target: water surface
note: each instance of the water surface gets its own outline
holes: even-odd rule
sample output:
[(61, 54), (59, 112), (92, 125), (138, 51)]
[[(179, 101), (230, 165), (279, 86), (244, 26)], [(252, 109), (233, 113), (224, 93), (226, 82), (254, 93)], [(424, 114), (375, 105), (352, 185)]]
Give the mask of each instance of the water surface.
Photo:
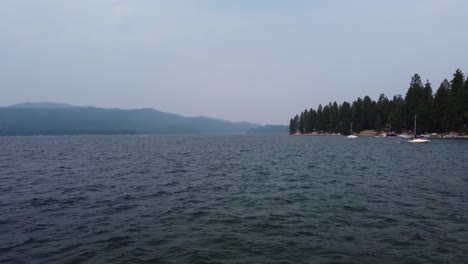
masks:
[(411, 145), (398, 138), (361, 138), (350, 140), (343, 137), (296, 137), (269, 135), (265, 136), (88, 136), (62, 137), (0, 137), (0, 263), (286, 263), (468, 263), (468, 141), (452, 140), (435, 140), (425, 145)]

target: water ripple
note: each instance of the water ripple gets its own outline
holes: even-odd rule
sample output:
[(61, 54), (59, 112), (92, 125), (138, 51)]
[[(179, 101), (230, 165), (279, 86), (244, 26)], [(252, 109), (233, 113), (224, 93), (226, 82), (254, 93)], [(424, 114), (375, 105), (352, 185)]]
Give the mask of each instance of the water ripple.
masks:
[(360, 138), (352, 142), (340, 137), (295, 137), (271, 136), (147, 136), (7, 137), (0, 138), (0, 263), (7, 263), (307, 263), (468, 263), (468, 235), (466, 205), (468, 201), (468, 165), (465, 159), (468, 153), (468, 141), (436, 141), (424, 146), (399, 145), (395, 139)]

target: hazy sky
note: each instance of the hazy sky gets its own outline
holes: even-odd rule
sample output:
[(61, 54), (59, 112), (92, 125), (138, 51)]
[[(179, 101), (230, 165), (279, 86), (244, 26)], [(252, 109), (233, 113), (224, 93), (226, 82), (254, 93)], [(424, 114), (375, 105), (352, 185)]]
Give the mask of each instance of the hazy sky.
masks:
[(381, 92), (391, 96), (405, 93), (412, 75), (417, 72), (425, 79), (429, 78), (435, 91), (444, 78), (451, 78), (457, 67), (468, 72), (468, 0), (448, 0), (336, 1), (330, 0), (314, 1), (258, 0), (128, 1), (99, 0), (59, 1), (1, 0), (0, 5), (0, 105), (4, 106), (21, 102), (49, 101), (103, 107), (134, 108), (148, 107), (188, 116), (202, 115), (236, 121), (248, 121), (266, 124), (288, 124), (290, 116), (306, 108), (315, 107), (320, 103), (351, 101), (360, 96), (368, 95), (375, 99)]

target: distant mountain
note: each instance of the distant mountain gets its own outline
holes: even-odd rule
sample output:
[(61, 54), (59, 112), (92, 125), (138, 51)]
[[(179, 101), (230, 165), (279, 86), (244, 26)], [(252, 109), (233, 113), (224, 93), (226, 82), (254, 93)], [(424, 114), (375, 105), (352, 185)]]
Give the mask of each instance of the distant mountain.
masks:
[(152, 109), (140, 109), (130, 110), (87, 107), (56, 107), (62, 104), (45, 105), (41, 104), (18, 104), (22, 107), (14, 107), (0, 108), (0, 135), (69, 135), (92, 134), (243, 134), (254, 128), (260, 127), (261, 125), (244, 122), (238, 123), (204, 117), (187, 117), (163, 112)]
[(51, 109), (74, 108), (79, 106), (77, 106), (63, 103), (43, 102), (40, 102), (36, 103), (21, 103), (9, 106), (9, 108), (28, 108), (32, 109), (32, 108), (36, 109), (40, 108), (41, 109)]
[(257, 127), (252, 129), (247, 132), (249, 134), (288, 134), (289, 132), (289, 127), (284, 125), (267, 125), (265, 126)]

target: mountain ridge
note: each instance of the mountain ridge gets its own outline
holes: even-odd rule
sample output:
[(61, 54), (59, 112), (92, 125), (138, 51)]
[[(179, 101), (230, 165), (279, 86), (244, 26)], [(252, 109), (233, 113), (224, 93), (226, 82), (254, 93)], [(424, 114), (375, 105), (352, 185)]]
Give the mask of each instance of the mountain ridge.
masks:
[(71, 108), (75, 108), (80, 106), (78, 106), (65, 103), (47, 102), (26, 102), (24, 103), (20, 103), (8, 106), (8, 108), (30, 108), (39, 109), (37, 108), (44, 109), (52, 109)]
[(233, 122), (221, 119), (200, 116), (196, 117), (186, 117), (176, 114), (163, 112), (152, 108), (130, 109), (87, 107), (82, 107), (59, 103), (23, 103), (0, 108), (0, 135), (70, 135), (93, 134), (244, 134), (252, 129), (261, 127), (260, 124), (245, 122)]

